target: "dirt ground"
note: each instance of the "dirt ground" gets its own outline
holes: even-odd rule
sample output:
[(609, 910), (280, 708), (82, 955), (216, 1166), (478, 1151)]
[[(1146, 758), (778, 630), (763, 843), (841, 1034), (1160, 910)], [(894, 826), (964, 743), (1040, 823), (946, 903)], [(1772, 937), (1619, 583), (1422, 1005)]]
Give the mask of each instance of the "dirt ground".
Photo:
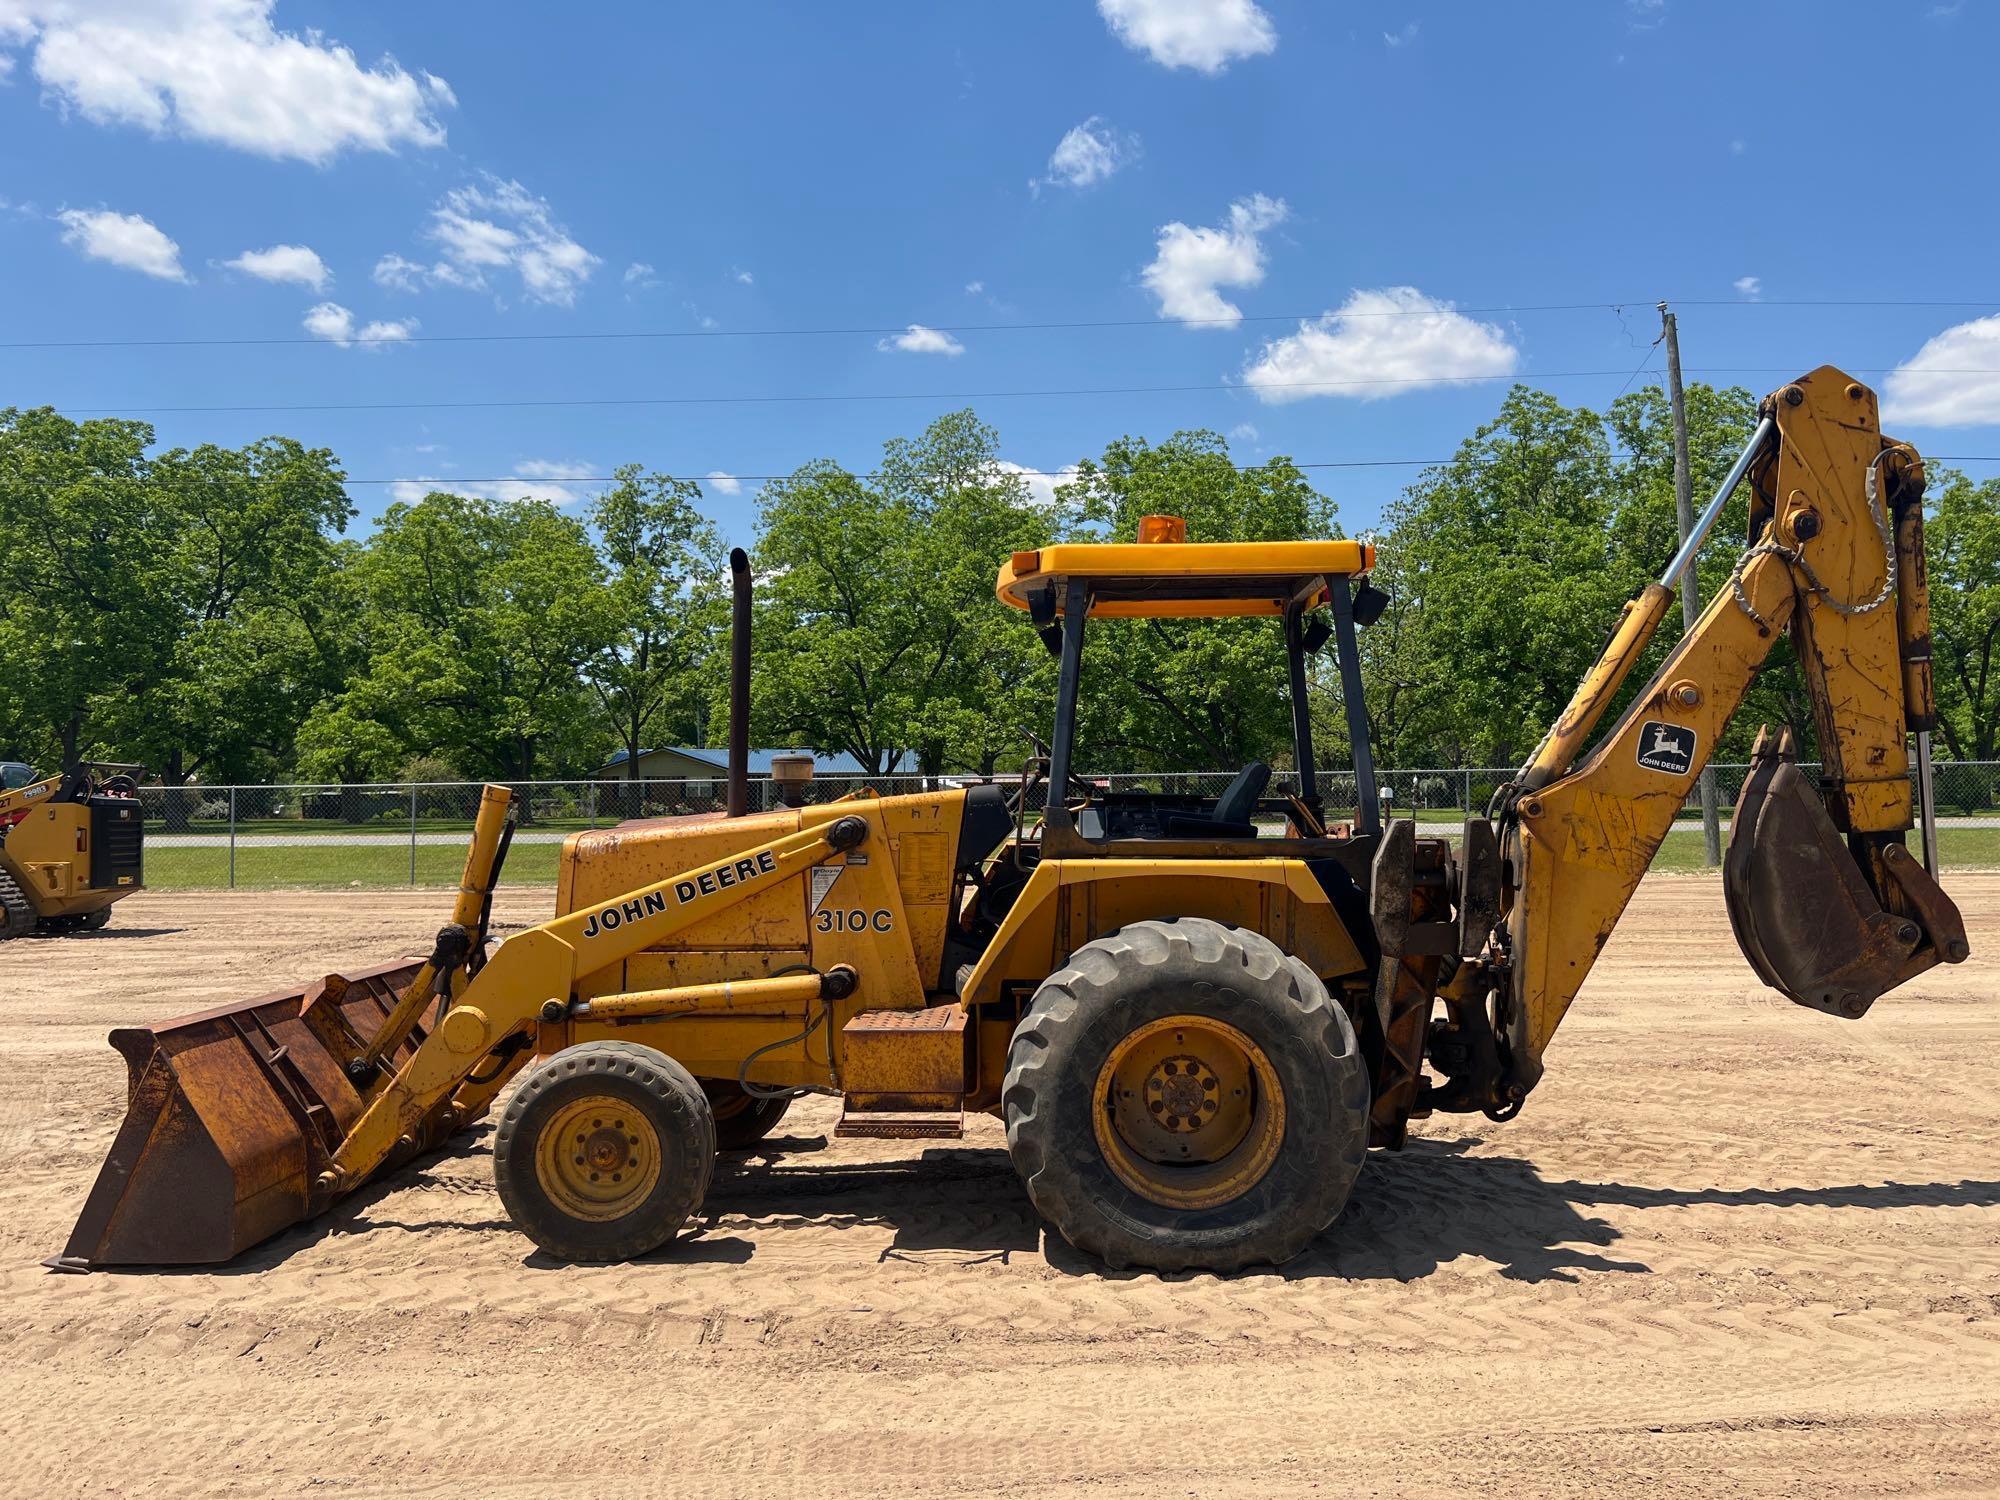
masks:
[[(1229, 1279), (1111, 1274), (1042, 1234), (988, 1120), (958, 1144), (831, 1141), (832, 1105), (801, 1103), (763, 1154), (721, 1166), (697, 1235), (645, 1263), (587, 1269), (546, 1263), (507, 1223), (492, 1187), (487, 1131), (216, 1272), (63, 1276), (35, 1264), (62, 1245), (122, 1112), (123, 1066), (103, 1041), (111, 1024), (163, 1018), (423, 947), (443, 898), (398, 894), (143, 894), (99, 937), (10, 943), (0, 963), (0, 1372), (8, 1398), (0, 1493), (23, 1496), (154, 1494), (892, 1496), (1632, 1495), (2000, 1494), (2000, 875), (1953, 879), (1978, 953), (1970, 964), (1929, 974), (1851, 1024), (1793, 1007), (1757, 986), (1733, 946), (1713, 881), (1658, 877), (1646, 885), (1551, 1053), (1549, 1076), (1518, 1121), (1431, 1120), (1404, 1153), (1373, 1158), (1345, 1215), (1293, 1266)], [(500, 915), (518, 923), (546, 910), (545, 891), (509, 894)]]

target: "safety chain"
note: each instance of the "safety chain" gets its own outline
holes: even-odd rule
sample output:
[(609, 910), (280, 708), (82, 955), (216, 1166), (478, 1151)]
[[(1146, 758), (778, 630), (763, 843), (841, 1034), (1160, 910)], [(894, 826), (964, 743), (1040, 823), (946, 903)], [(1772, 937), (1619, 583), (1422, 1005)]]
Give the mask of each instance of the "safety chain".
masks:
[(1880, 464), (1892, 451), (1910, 451), (1903, 443), (1884, 448), (1867, 467), (1864, 492), (1885, 553), (1885, 578), (1877, 594), (1865, 603), (1851, 604), (1834, 599), (1799, 550), (1774, 542), (1761, 543), (1745, 550), (1733, 568), (1729, 582), (1736, 605), (1766, 633), (1772, 627), (1751, 602), (1742, 583), (1743, 572), (1752, 560), (1766, 555), (1779, 557), (1802, 573), (1808, 593), (1817, 596), (1836, 613), (1849, 617), (1865, 615), (1883, 606), (1893, 594), (1899, 573), (1892, 529), (1888, 521), (1886, 504), (1878, 505)]

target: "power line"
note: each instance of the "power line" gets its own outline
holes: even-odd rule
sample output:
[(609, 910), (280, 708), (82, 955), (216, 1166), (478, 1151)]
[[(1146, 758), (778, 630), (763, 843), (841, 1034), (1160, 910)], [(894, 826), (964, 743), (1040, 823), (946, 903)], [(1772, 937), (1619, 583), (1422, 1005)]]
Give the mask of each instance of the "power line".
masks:
[[(1561, 304), (1507, 304), (1441, 308), (1416, 308), (1253, 315), (1217, 318), (1151, 318), (988, 323), (923, 324), (907, 321), (892, 325), (774, 327), (770, 328), (430, 334), (364, 337), (335, 341), (309, 335), (254, 337), (184, 338), (50, 339), (0, 342), (0, 350), (300, 346), (344, 347), (362, 345), (644, 341), (796, 337), (873, 337), (901, 335), (915, 325), (955, 334), (1169, 327), (1233, 327), (1245, 323), (1312, 323), (1333, 315), (1343, 319), (1434, 316), (1441, 310), (1459, 314), (1488, 316), (1571, 311), (1611, 311), (1651, 303), (1654, 298), (1632, 298), (1623, 301)], [(1721, 308), (1909, 308), (1948, 309), (2000, 308), (2000, 300), (1848, 299), (1668, 299), (1679, 306)]]
[[(449, 492), (455, 486), (519, 485), (532, 490), (551, 490), (573, 485), (618, 483), (619, 475), (567, 475), (551, 478), (511, 474), (479, 478), (422, 475), (395, 477), (343, 477), (343, 486), (423, 485)], [(1314, 461), (1273, 460), (1257, 464), (1231, 464), (1237, 472), (1247, 474), (1284, 467), (1312, 471), (1445, 466), (1461, 461), (1452, 457)], [(674, 473), (647, 472), (646, 476), (713, 486), (719, 476), (739, 484), (774, 482), (793, 478), (797, 470), (789, 473), (725, 473), (721, 471)], [(93, 475), (59, 483), (18, 476), (0, 476), (0, 485), (58, 488), (70, 483), (145, 482), (143, 476)], [(1044, 470), (1010, 467), (996, 472), (999, 478), (1013, 477), (1072, 480), (1078, 477), (1076, 469)], [(1940, 463), (2000, 463), (2000, 455), (1924, 454), (1926, 461)], [(1602, 456), (1614, 463), (1632, 463), (1638, 455), (1613, 451)], [(879, 471), (851, 473), (856, 480), (879, 480), (888, 476)], [(1474, 460), (1472, 465), (1483, 468), (1502, 460)]]
[[(930, 401), (966, 401), (1203, 393), (1223, 391), (1321, 390), (1443, 386), (1514, 380), (1531, 381), (1628, 376), (1628, 372), (1616, 368), (1546, 372), (1279, 382), (1224, 382), (1175, 385), (888, 393), (828, 393), (572, 398), (515, 398), (460, 401), (425, 401), (167, 405), (68, 408), (76, 415), (276, 413), (367, 411), (532, 409)], [(1766, 374), (1794, 371), (1794, 365), (1755, 367), (1701, 367), (1690, 372), (1702, 374)], [(2000, 374), (1999, 370), (1937, 372)], [(1856, 369), (1859, 374), (1884, 373), (1880, 370)]]

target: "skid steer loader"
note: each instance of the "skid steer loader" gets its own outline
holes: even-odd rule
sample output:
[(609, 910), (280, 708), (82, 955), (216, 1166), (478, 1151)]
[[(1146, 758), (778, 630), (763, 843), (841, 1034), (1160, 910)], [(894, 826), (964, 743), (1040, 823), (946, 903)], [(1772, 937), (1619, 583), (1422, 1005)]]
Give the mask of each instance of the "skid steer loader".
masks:
[[(1053, 733), (1013, 794), (997, 784), (748, 812), (744, 771), (750, 578), (738, 552), (729, 813), (626, 823), (566, 840), (553, 919), (489, 948), (486, 913), (509, 831), (507, 791), (485, 793), (455, 911), (426, 962), (354, 975), (111, 1038), (130, 1064), (130, 1107), (61, 1266), (219, 1261), (309, 1216), (482, 1116), (511, 1084), (494, 1137), (496, 1186), (515, 1223), (549, 1253), (577, 1261), (638, 1256), (670, 1242), (702, 1202), (718, 1147), (756, 1140), (801, 1090), (838, 1093), (842, 1135), (954, 1136), (967, 1110), (998, 1114), (1030, 1200), (1070, 1242), (1116, 1266), (1230, 1269), (1289, 1258), (1338, 1216), (1369, 1147), (1399, 1147), (1409, 1121), (1441, 1110), (1511, 1117), (1540, 1080), (1549, 1042), (1771, 645), (1788, 631), (1806, 670), (1825, 775), (1810, 785), (1785, 738), (1763, 739), (1733, 821), (1724, 892), (1745, 953), (1761, 978), (1800, 1004), (1849, 1020), (1928, 967), (1968, 956), (1960, 914), (1937, 884), (1927, 764), (1931, 714), (1920, 461), (1879, 432), (1873, 393), (1825, 367), (1781, 389), (1685, 549), (1636, 600), (1534, 756), (1454, 844), (1381, 816), (1362, 717), (1357, 632), (1381, 612), (1371, 546), (1350, 540), (1204, 544), (1158, 516), (1130, 543), (1064, 543), (1012, 556), (996, 584), (1060, 658)], [(1268, 617), (1284, 632), (1297, 780), (1274, 795), (1269, 765), (1248, 765), (1218, 798), (1103, 790), (1072, 771), (1088, 622), (1152, 616)], [(1680, 570), (1741, 482), (1751, 486), (1749, 545), (1725, 588), (1592, 748), (1584, 748), (1666, 613)], [(1330, 643), (1356, 750), (1357, 806), (1337, 819), (1323, 806), (1306, 707), (1309, 657)]]
[(109, 924), (112, 904), (143, 886), (143, 815), (129, 767), (88, 764), (69, 774), (37, 779), (30, 771), (17, 786), (0, 791), (0, 940), (31, 934), (95, 931)]

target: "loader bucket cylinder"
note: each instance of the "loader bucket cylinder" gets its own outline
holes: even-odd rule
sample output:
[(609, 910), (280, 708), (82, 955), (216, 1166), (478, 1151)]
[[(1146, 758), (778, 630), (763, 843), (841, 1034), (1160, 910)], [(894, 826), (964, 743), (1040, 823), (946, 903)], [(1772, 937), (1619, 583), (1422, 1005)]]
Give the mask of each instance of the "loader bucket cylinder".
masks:
[[(119, 1029), (109, 1038), (128, 1067), (128, 1111), (62, 1256), (49, 1263), (61, 1269), (84, 1270), (111, 1265), (215, 1263), (229, 1258), (326, 1208), (330, 1199), (313, 1184), (366, 1103), (349, 1069), (422, 965), (411, 959), (151, 1026)], [(427, 1119), (403, 1159), (440, 1142), (450, 1131), (440, 1111)], [(422, 1042), (426, 1029), (419, 1023), (390, 1057), (398, 1065)]]

